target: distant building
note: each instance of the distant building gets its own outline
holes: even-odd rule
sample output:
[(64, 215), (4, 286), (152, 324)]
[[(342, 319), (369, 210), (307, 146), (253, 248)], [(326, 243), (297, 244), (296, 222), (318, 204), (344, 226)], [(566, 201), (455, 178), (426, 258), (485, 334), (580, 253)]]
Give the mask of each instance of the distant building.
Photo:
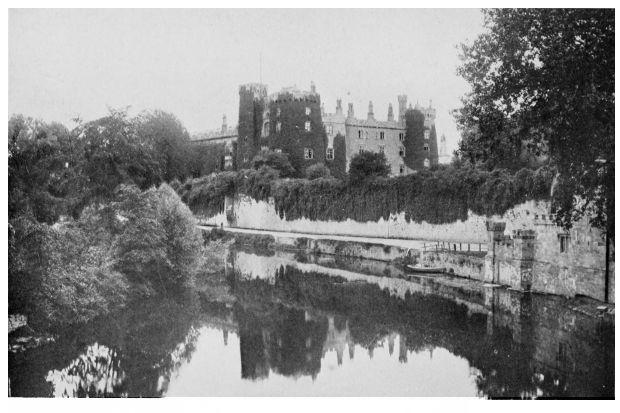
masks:
[(238, 132), (236, 128), (228, 128), (226, 115), (223, 115), (222, 125), (220, 129), (192, 135), (191, 140), (193, 144), (203, 146), (211, 146), (219, 152), (214, 156), (220, 157), (221, 170), (231, 170), (235, 169), (235, 156), (237, 149)]

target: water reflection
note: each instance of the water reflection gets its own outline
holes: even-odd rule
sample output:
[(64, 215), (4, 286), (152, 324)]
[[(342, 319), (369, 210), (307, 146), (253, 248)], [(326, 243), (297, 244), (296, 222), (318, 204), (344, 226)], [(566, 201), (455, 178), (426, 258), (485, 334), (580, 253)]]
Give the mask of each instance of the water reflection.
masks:
[(383, 263), (318, 257), (300, 257), (280, 252), (265, 257), (250, 251), (231, 251), (227, 259), (226, 280), (235, 299), (232, 306), (196, 296), (181, 303), (163, 300), (143, 303), (116, 316), (67, 332), (58, 342), (8, 356), (12, 395), (61, 396), (270, 395), (462, 395), (490, 397), (614, 397), (614, 325), (572, 310), (565, 299), (513, 292), (454, 279), (423, 277), (410, 281), (398, 278), (398, 270)]

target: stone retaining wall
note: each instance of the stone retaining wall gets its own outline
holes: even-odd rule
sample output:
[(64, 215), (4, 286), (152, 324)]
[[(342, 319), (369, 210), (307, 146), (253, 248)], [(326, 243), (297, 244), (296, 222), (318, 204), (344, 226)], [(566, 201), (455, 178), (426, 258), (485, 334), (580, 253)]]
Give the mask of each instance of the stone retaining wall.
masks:
[[(209, 225), (244, 228), (259, 230), (329, 235), (339, 235), (437, 241), (452, 243), (485, 243), (488, 253), (484, 258), (472, 256), (466, 259), (458, 252), (443, 252), (425, 256), (427, 260), (434, 259), (457, 275), (512, 287), (519, 290), (541, 292), (568, 296), (583, 295), (605, 301), (605, 239), (601, 231), (591, 227), (587, 218), (577, 222), (569, 232), (555, 225), (547, 203), (530, 201), (514, 207), (502, 215), (489, 218), (470, 213), (467, 220), (438, 225), (405, 221), (403, 214), (395, 215), (386, 221), (382, 219), (377, 222), (336, 221), (312, 221), (304, 218), (288, 221), (277, 214), (273, 202), (258, 202), (244, 195), (226, 199), (225, 211), (213, 217), (198, 217), (202, 223)], [(304, 238), (302, 234), (298, 237), (281, 238), (278, 242), (306, 251), (387, 261), (408, 255), (409, 251), (405, 248), (355, 242)], [(614, 252), (612, 244), (611, 248), (607, 300), (615, 302)]]

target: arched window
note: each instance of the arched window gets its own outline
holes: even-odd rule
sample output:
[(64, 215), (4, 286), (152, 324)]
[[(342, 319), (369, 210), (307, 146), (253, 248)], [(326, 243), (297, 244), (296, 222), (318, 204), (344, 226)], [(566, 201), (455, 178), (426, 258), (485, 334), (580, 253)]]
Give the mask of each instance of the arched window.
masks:
[(305, 131), (311, 131), (311, 123), (310, 121), (306, 121), (305, 124)]
[(263, 125), (262, 136), (265, 137), (269, 136), (270, 130), (270, 125), (269, 121), (265, 121)]

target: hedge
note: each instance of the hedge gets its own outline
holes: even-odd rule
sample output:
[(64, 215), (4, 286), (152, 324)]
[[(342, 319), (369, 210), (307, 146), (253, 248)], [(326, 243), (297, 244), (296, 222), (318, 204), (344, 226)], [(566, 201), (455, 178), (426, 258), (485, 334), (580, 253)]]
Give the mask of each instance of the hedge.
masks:
[(468, 211), (484, 216), (501, 215), (514, 206), (529, 200), (549, 200), (554, 173), (549, 167), (543, 167), (536, 170), (522, 169), (515, 174), (505, 170), (485, 171), (472, 168), (447, 167), (424, 171), (406, 176), (390, 178), (379, 178), (358, 184), (333, 178), (323, 178), (310, 181), (306, 179), (278, 179), (277, 172), (265, 167), (258, 170), (244, 170), (237, 172), (224, 172), (188, 181), (179, 187), (181, 197), (195, 213), (214, 215), (223, 211), (225, 197), (241, 193), (263, 202), (273, 196), (277, 213), (288, 221), (304, 217), (311, 220), (326, 220), (343, 221), (350, 219), (360, 222), (386, 220), (393, 214), (404, 213), (406, 221), (442, 224), (467, 219)]

